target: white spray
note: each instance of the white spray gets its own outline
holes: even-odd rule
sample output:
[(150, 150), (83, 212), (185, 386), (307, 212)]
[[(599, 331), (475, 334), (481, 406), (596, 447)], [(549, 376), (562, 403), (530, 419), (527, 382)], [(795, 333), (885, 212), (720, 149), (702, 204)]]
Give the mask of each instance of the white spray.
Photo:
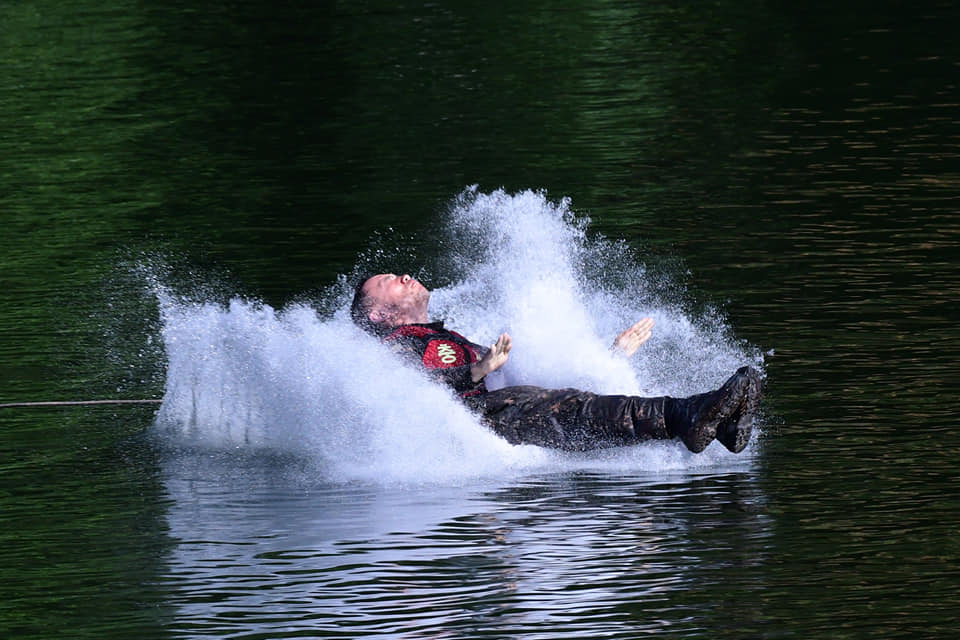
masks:
[[(323, 319), (312, 307), (300, 304), (277, 311), (266, 305), (235, 298), (228, 306), (179, 300), (168, 293), (159, 293), (168, 366), (164, 399), (156, 430), (172, 442), (221, 450), (238, 448), (292, 454), (314, 461), (318, 473), (330, 479), (384, 482), (446, 482), (539, 470), (590, 467), (653, 471), (736, 463), (718, 444), (695, 457), (677, 443), (653, 443), (593, 454), (564, 454), (531, 446), (513, 447), (492, 434), (452, 396), (349, 322), (347, 311), (350, 286), (343, 280), (332, 319)], [(515, 344), (508, 364), (490, 386), (517, 384), (583, 388), (599, 392), (682, 396), (713, 388), (741, 364), (761, 365), (760, 353), (731, 343), (720, 320), (694, 323), (671, 302), (657, 298), (639, 261), (625, 245), (587, 235), (588, 220), (573, 216), (566, 201), (552, 203), (540, 192), (482, 194), (471, 188), (456, 199), (443, 222), (448, 237), (436, 239), (444, 250), (433, 267), (455, 283), (432, 292), (430, 313), (478, 343), (487, 344), (503, 331), (511, 333)], [(653, 338), (629, 361), (607, 350), (617, 332), (647, 314), (657, 319)], [(419, 265), (382, 265), (385, 271), (406, 272)]]

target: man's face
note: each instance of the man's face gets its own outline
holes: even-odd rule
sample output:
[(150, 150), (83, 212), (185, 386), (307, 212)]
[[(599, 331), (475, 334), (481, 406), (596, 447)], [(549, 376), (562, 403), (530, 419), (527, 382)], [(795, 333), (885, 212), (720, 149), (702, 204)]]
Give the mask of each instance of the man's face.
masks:
[(394, 274), (379, 274), (368, 279), (361, 289), (371, 302), (370, 315), (374, 322), (397, 325), (415, 322), (428, 322), (427, 310), (430, 293), (421, 283), (407, 274), (399, 276)]

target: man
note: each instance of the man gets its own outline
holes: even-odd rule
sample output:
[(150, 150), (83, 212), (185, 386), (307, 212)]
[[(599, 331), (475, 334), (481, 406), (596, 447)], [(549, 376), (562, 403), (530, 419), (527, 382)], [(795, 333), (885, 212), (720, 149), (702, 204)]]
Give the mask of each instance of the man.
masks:
[[(487, 349), (444, 327), (442, 322), (430, 322), (428, 311), (430, 291), (410, 275), (378, 274), (358, 282), (350, 313), (356, 324), (423, 365), (429, 375), (451, 387), (495, 432), (512, 444), (531, 444), (567, 450), (583, 450), (628, 445), (651, 439), (680, 438), (689, 450), (699, 454), (715, 439), (735, 454), (743, 450), (751, 437), (753, 415), (760, 397), (760, 375), (750, 367), (742, 367), (717, 390), (685, 398), (602, 395), (574, 389), (555, 390), (532, 386), (513, 386), (488, 392), (483, 379), (506, 364), (513, 342), (505, 332)], [(612, 348), (629, 357), (650, 337), (654, 321), (647, 317), (619, 335)]]

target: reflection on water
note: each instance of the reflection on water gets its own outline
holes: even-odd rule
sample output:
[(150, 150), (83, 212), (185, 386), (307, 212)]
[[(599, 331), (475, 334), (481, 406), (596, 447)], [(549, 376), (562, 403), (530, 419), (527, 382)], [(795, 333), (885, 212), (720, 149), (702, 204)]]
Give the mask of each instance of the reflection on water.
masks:
[(180, 539), (169, 565), (179, 631), (200, 630), (219, 634), (272, 632), (289, 638), (303, 632), (356, 637), (375, 633), (408, 637), (434, 637), (438, 628), (453, 637), (501, 637), (515, 633), (569, 638), (620, 627), (626, 621), (632, 630), (691, 630), (692, 594), (730, 570), (746, 575), (763, 563), (772, 523), (756, 481), (743, 474), (693, 475), (685, 472), (647, 477), (583, 473), (531, 476), (517, 483), (459, 487), (427, 486), (392, 488), (313, 484), (291, 472), (296, 465), (291, 461), (182, 453), (167, 462), (167, 486), (174, 503), (168, 514), (171, 535)]

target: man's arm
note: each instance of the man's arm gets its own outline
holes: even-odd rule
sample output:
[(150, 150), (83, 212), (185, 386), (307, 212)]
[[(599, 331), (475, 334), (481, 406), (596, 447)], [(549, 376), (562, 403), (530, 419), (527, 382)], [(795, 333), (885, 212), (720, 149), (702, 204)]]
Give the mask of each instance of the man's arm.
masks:
[(641, 320), (620, 334), (616, 339), (611, 347), (611, 351), (622, 354), (626, 357), (630, 357), (636, 352), (639, 347), (651, 337), (654, 324), (654, 320), (648, 317)]

